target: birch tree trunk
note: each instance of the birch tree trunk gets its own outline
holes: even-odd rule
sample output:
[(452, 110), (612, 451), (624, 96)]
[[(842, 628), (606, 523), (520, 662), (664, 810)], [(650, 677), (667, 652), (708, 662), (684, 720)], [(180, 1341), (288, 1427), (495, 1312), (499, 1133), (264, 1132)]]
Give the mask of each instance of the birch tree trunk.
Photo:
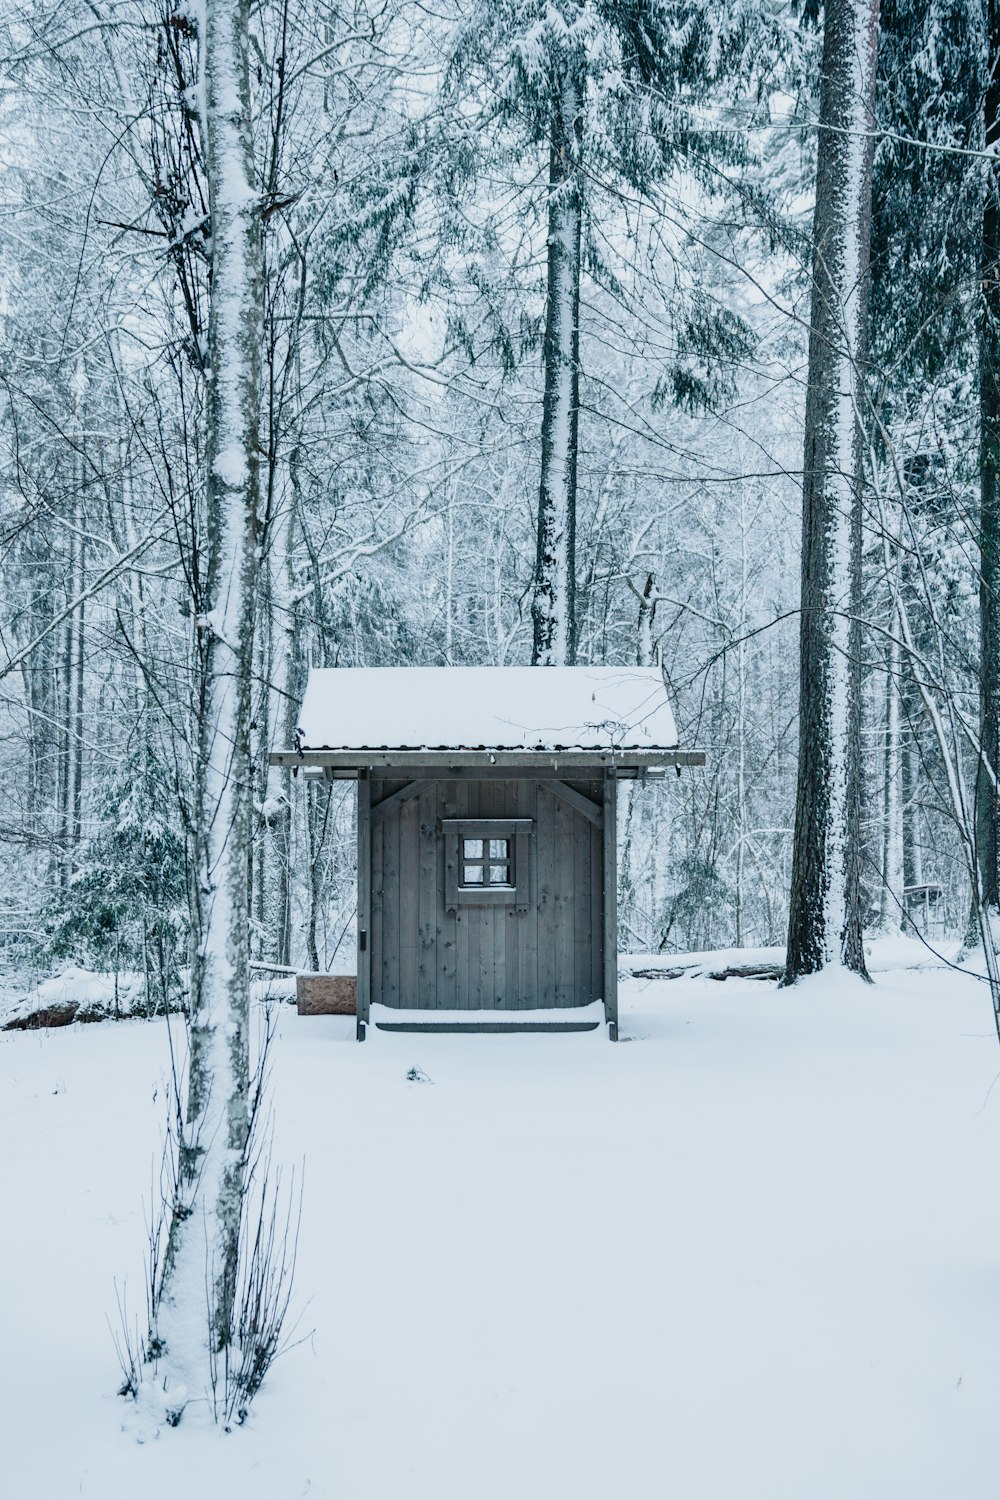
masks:
[[(980, 517), (980, 750), (975, 792), (977, 854), (982, 902), (993, 913), (1000, 911), (1000, 842), (996, 777), (1000, 769), (1000, 176), (993, 160), (986, 167), (986, 188), (983, 207), (981, 266), (982, 295), (979, 325), (980, 437), (981, 512)], [(997, 0), (985, 0), (987, 77), (984, 98), (984, 137), (987, 150), (996, 150), (1000, 138), (1000, 4)]]
[(867, 290), (871, 213), (872, 128), (879, 0), (826, 0), (816, 190), (808, 380), (805, 426), (800, 652), (800, 738), (786, 984), (837, 962), (864, 975), (859, 885), (860, 795), (860, 675), (861, 507), (863, 374), (866, 354)]
[(549, 179), (546, 325), (543, 350), (545, 387), (543, 408), (541, 472), (537, 524), (537, 544), (532, 608), (533, 630), (533, 665), (573, 665), (576, 649), (575, 598), (575, 543), (579, 397), (579, 339), (582, 196), (580, 177), (582, 137), (582, 87), (568, 63), (552, 103)]
[(206, 391), (206, 610), (197, 618), (203, 685), (198, 710), (195, 808), (196, 880), (190, 1009), (188, 1091), (179, 1155), (179, 1183), (157, 1302), (154, 1351), (165, 1374), (166, 1419), (176, 1422), (189, 1401), (199, 1401), (212, 1391), (216, 1354), (231, 1342), (248, 1124), (248, 843), (250, 828), (250, 702), (256, 557), (261, 311), (259, 218), (253, 179), (248, 62), (249, 0), (205, 0), (203, 58), (206, 166), (210, 189), (212, 264)]

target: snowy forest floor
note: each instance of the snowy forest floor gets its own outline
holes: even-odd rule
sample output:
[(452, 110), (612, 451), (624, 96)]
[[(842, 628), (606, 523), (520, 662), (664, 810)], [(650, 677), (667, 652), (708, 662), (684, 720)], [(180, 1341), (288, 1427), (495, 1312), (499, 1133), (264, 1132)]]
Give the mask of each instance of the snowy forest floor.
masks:
[(141, 1310), (144, 1209), (164, 1115), (165, 1025), (138, 1021), (0, 1036), (2, 1362), (0, 1376), (5, 1492), (9, 1497), (286, 1500), (722, 1500), (994, 1500), (1000, 1441), (1000, 1084), (1000, 1060), (985, 986), (940, 968), (882, 973), (873, 989), (819, 979), (790, 992), (743, 980), (626, 981), (620, 1045), (603, 1035), (454, 1037), (374, 1034), (358, 1047), (351, 1022), (281, 1013), (273, 1076), (277, 1157), (306, 1170), (296, 1296), (309, 1338), (277, 1363), (246, 1427), (227, 1437), (183, 1426), (141, 1446), (127, 1429), (107, 1320), (124, 1276), (132, 1309)]

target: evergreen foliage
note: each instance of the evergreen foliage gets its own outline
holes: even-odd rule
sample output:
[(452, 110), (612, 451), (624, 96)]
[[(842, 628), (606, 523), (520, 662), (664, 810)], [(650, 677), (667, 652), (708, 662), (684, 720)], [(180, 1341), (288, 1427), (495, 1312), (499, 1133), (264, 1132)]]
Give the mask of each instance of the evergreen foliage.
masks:
[(979, 6), (966, 0), (882, 0), (876, 117), (881, 131), (874, 162), (873, 187), (871, 338), (873, 377), (883, 401), (898, 407), (902, 387), (949, 378), (967, 366), (975, 333), (980, 248), (977, 226), (984, 184), (984, 163), (973, 154), (981, 147), (983, 42)]
[(155, 1008), (176, 997), (187, 937), (187, 845), (171, 811), (177, 805), (168, 778), (145, 745), (115, 765), (99, 789), (92, 811), (93, 834), (76, 851), (73, 872), (65, 888), (54, 892), (43, 917), (46, 929), (43, 953), (50, 958), (71, 958), (101, 972), (139, 971), (147, 974), (147, 1000)]

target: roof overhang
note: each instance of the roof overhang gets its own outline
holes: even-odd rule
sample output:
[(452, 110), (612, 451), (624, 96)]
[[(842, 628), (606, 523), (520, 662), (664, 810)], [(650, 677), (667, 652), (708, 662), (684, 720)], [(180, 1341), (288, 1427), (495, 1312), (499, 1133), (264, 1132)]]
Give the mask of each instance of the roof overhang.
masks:
[(510, 772), (543, 776), (590, 770), (599, 773), (612, 770), (626, 778), (648, 775), (663, 767), (703, 766), (705, 762), (705, 752), (675, 749), (604, 751), (586, 749), (543, 751), (484, 749), (401, 749), (385, 748), (378, 750), (328, 750), (278, 751), (268, 757), (272, 766), (325, 772), (333, 777), (356, 778), (359, 773), (393, 769), (409, 773), (423, 769), (445, 779), (450, 771), (461, 775), (473, 772)]
[(509, 755), (550, 755), (582, 752), (593, 757), (652, 751), (658, 755), (679, 748), (676, 726), (660, 669), (632, 667), (443, 667), (311, 668), (299, 712), (296, 748), (346, 753), (362, 765), (364, 756), (407, 750), (419, 754), (450, 753), (460, 757), (474, 751)]

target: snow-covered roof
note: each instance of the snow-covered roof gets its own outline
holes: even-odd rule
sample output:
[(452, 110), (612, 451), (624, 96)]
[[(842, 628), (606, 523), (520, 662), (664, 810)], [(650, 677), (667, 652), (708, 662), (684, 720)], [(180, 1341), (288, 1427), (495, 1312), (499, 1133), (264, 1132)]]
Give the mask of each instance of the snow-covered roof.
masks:
[(300, 715), (301, 749), (351, 751), (364, 749), (545, 751), (552, 750), (669, 750), (678, 746), (675, 723), (659, 668), (575, 667), (424, 667), (315, 669), (310, 672)]

